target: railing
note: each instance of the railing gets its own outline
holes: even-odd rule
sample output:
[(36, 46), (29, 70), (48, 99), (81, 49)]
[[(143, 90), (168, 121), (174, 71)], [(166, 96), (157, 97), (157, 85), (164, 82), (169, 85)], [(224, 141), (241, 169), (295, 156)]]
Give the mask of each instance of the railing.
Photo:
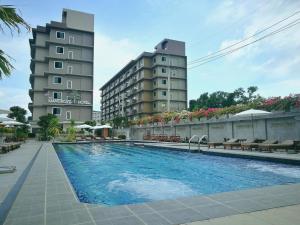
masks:
[(197, 135), (193, 135), (189, 140), (189, 151), (190, 149), (190, 145), (192, 140), (196, 138), (198, 139), (198, 150), (200, 150), (200, 142), (204, 140), (204, 139), (208, 137), (207, 135), (204, 135), (201, 137)]

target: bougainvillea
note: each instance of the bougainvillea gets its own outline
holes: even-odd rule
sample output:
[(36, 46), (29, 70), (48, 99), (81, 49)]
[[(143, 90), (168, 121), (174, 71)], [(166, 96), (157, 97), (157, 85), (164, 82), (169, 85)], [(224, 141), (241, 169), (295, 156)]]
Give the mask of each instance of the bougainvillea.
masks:
[(180, 112), (165, 112), (165, 113), (152, 116), (148, 116), (137, 120), (130, 121), (130, 125), (143, 125), (156, 122), (159, 123), (167, 123), (171, 121), (178, 123), (182, 120), (188, 119), (191, 121), (196, 117), (199, 121), (201, 118), (205, 118), (209, 119), (213, 117), (217, 118), (223, 115), (232, 115), (252, 108), (255, 109), (259, 109), (269, 111), (289, 111), (294, 108), (300, 108), (300, 95), (290, 95), (282, 98), (280, 97), (275, 97), (269, 98), (263, 101), (256, 102), (252, 102), (248, 104), (243, 104), (235, 105), (228, 107), (220, 108), (216, 108), (200, 109), (196, 111), (191, 112), (184, 110)]

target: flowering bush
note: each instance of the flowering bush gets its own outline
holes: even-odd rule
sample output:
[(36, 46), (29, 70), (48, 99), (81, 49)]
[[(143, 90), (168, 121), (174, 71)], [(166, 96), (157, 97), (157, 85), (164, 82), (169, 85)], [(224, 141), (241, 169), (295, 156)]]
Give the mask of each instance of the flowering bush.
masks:
[(191, 112), (184, 110), (180, 112), (167, 112), (160, 114), (152, 116), (144, 117), (138, 120), (130, 121), (130, 125), (143, 125), (156, 122), (167, 123), (173, 120), (175, 123), (179, 123), (182, 120), (189, 119), (191, 122), (195, 117), (199, 120), (202, 118), (207, 118), (209, 119), (213, 117), (217, 118), (223, 115), (232, 115), (252, 108), (255, 109), (260, 109), (269, 111), (278, 110), (289, 111), (294, 108), (300, 108), (300, 95), (290, 95), (283, 98), (279, 97), (275, 97), (269, 98), (263, 101), (258, 101), (247, 104), (232, 105), (232, 106), (221, 108), (216, 108), (200, 109), (196, 111)]

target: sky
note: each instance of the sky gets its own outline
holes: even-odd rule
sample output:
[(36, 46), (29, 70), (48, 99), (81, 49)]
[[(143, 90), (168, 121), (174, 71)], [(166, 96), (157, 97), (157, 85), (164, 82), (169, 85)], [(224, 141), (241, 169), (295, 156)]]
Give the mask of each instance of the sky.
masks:
[[(300, 1), (296, 0), (202, 0), (96, 0), (53, 0), (49, 1), (31, 0), (6, 1), (2, 0), (0, 4), (8, 4), (16, 6), (25, 20), (33, 27), (44, 25), (52, 20), (60, 22), (62, 9), (67, 8), (95, 14), (95, 47), (94, 70), (94, 110), (100, 110), (100, 97), (99, 88), (123, 67), (130, 60), (136, 58), (142, 51), (153, 51), (155, 45), (165, 38), (180, 40), (186, 43), (187, 62), (190, 62), (235, 43), (287, 17), (300, 10)], [(258, 86), (258, 93), (265, 97), (282, 96), (300, 92), (300, 24), (217, 60), (188, 70), (188, 99), (195, 99), (205, 92), (224, 91), (232, 91), (240, 87)], [(30, 68), (30, 50), (28, 40), (32, 35), (24, 30), (21, 34), (0, 33), (0, 48), (13, 58), (12, 62), (15, 68), (10, 77), (0, 80), (0, 108), (7, 109), (12, 106), (16, 105), (26, 108), (30, 100), (28, 93), (30, 86), (29, 80)], [(300, 18), (300, 13), (296, 15), (290, 19)]]

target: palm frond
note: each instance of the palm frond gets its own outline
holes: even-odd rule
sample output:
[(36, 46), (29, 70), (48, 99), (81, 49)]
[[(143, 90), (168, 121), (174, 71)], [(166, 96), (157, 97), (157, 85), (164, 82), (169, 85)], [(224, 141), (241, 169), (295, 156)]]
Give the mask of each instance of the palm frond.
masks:
[(16, 30), (19, 34), (21, 31), (21, 26), (25, 27), (26, 30), (30, 31), (31, 29), (30, 25), (17, 13), (16, 8), (15, 8), (11, 5), (0, 5), (0, 21), (2, 24), (0, 23), (0, 29), (3, 33), (4, 29), (3, 25), (7, 27), (11, 32), (14, 30)]
[(9, 56), (4, 53), (5, 52), (0, 49), (0, 80), (1, 80), (3, 75), (8, 76), (12, 73), (11, 72), (14, 68), (12, 64), (10, 63), (8, 58), (10, 58)]

